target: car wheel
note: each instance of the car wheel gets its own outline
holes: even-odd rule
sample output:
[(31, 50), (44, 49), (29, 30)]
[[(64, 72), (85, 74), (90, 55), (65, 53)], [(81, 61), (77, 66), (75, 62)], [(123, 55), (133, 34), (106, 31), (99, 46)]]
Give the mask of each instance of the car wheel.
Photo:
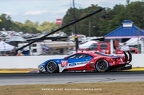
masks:
[(58, 73), (59, 72), (59, 68), (57, 63), (53, 61), (50, 61), (48, 62), (46, 67), (48, 72), (51, 73)]
[(109, 66), (107, 61), (103, 59), (101, 59), (97, 61), (96, 64), (96, 70), (99, 72), (104, 72), (108, 70)]

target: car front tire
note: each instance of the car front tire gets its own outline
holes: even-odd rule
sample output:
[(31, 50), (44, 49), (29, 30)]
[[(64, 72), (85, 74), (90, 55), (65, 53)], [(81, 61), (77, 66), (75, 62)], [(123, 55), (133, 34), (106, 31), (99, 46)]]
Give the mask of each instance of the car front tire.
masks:
[(58, 73), (59, 72), (59, 68), (57, 63), (53, 61), (49, 61), (46, 66), (47, 72), (50, 73)]

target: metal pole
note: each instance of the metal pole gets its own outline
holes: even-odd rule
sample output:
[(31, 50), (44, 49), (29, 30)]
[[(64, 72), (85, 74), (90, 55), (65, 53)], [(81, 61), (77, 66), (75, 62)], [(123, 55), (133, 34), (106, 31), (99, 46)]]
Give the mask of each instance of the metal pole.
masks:
[(138, 53), (142, 52), (141, 51), (140, 47), (139, 44), (140, 46), (139, 39), (140, 33), (140, 29), (138, 29), (138, 33), (137, 37), (138, 35), (137, 39), (138, 45), (138, 50), (140, 50)]
[(91, 22), (89, 20), (89, 38), (91, 35)]
[[(79, 47), (78, 38), (76, 27), (76, 22), (74, 25), (75, 38), (75, 47), (77, 53)], [(75, 4), (74, 0), (73, 1), (73, 9), (74, 21), (76, 20), (75, 9)]]

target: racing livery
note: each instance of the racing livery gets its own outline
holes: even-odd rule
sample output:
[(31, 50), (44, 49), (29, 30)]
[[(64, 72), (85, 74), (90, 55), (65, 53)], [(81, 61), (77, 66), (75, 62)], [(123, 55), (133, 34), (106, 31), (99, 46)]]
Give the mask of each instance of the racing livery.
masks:
[(78, 52), (76, 53), (61, 59), (53, 59), (47, 60), (38, 66), (39, 72), (42, 73), (46, 72), (51, 73), (56, 73), (66, 71), (91, 71), (104, 72), (109, 71), (122, 70), (131, 69), (132, 67), (129, 60), (129, 63), (125, 63), (125, 56), (113, 55), (105, 54), (98, 52), (90, 52), (86, 51), (88, 52)]

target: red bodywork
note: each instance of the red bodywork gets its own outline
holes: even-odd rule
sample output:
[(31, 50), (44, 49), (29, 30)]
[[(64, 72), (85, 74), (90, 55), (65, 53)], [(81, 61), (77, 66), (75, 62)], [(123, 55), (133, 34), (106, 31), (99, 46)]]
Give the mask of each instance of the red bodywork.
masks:
[(68, 68), (65, 70), (70, 71), (80, 71), (80, 70), (95, 71), (96, 69), (96, 65), (99, 60), (104, 60), (108, 63), (108, 67), (107, 71), (113, 70), (124, 66), (127, 64), (124, 62), (124, 56), (111, 55), (107, 54), (103, 54), (99, 52), (91, 51), (86, 51), (84, 52), (79, 52), (76, 54), (87, 54), (92, 56), (92, 59), (87, 63), (83, 66), (76, 67), (72, 68)]

